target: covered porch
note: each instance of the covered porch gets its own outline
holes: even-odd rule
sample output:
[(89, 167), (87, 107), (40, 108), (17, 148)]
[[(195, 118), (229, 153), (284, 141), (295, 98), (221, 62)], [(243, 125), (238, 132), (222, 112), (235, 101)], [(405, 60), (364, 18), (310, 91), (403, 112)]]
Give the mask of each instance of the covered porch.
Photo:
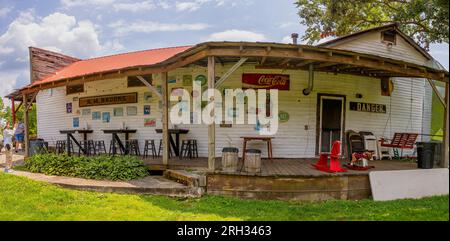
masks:
[[(43, 82), (31, 85), (14, 94), (11, 98), (20, 99), (27, 108), (35, 99), (37, 93), (42, 90), (74, 84), (86, 83), (113, 78), (136, 76), (162, 101), (162, 136), (163, 152), (161, 158), (153, 160), (145, 160), (152, 166), (168, 169), (179, 164), (188, 170), (191, 165), (195, 168), (207, 168), (210, 173), (215, 173), (220, 167), (220, 159), (216, 152), (217, 148), (222, 148), (216, 141), (216, 124), (207, 125), (207, 143), (208, 157), (196, 159), (192, 161), (169, 159), (169, 97), (168, 76), (170, 71), (185, 67), (199, 67), (207, 69), (207, 88), (217, 88), (237, 70), (246, 65), (252, 65), (256, 69), (275, 70), (279, 71), (288, 70), (298, 70), (328, 73), (338, 76), (343, 75), (362, 76), (379, 79), (397, 77), (426, 78), (445, 109), (444, 146), (448, 146), (448, 105), (449, 99), (448, 72), (430, 67), (393, 59), (351, 51), (305, 45), (265, 43), (227, 42), (209, 42), (194, 46), (159, 63), (149, 66), (128, 67), (120, 70), (108, 71), (58, 79), (50, 82)], [(273, 164), (263, 161), (263, 175), (319, 175), (316, 171), (310, 168), (311, 160), (303, 161), (278, 159), (274, 156)], [(161, 75), (162, 87), (162, 93), (158, 93), (155, 86), (140, 76), (155, 74)], [(440, 81), (445, 83), (446, 95), (442, 96), (436, 89), (433, 81)], [(382, 160), (377, 168), (402, 168), (404, 164), (392, 165)], [(216, 79), (216, 65), (227, 66), (228, 70), (224, 72), (220, 78)], [(443, 158), (442, 167), (448, 167), (448, 148), (443, 148), (442, 153)], [(28, 115), (25, 111), (25, 125), (28, 130)], [(25, 142), (28, 143), (28, 132), (25, 131)], [(209, 103), (214, 102), (214, 98), (209, 98)]]

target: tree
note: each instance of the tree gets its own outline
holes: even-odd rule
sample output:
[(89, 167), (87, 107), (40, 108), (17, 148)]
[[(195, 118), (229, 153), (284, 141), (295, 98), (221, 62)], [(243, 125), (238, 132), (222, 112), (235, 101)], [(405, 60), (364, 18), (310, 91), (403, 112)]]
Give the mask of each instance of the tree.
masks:
[(391, 23), (398, 23), (400, 29), (411, 37), (423, 47), (428, 50), (430, 43), (436, 43), (449, 42), (449, 0), (297, 0), (296, 5), (299, 10), (299, 15), (301, 19), (300, 23), (306, 25), (307, 29), (302, 38), (312, 44), (325, 36), (342, 36), (369, 28)]
[[(29, 136), (33, 136), (37, 134), (37, 119), (36, 106), (37, 105), (33, 104), (29, 112)], [(5, 107), (4, 103), (2, 98), (0, 96), (0, 123), (3, 122), (7, 122), (12, 123), (12, 111), (10, 107), (8, 106)], [(24, 113), (24, 106), (22, 105), (16, 113), (16, 120), (18, 120), (23, 121)], [(0, 126), (2, 129), (3, 127), (4, 126)]]

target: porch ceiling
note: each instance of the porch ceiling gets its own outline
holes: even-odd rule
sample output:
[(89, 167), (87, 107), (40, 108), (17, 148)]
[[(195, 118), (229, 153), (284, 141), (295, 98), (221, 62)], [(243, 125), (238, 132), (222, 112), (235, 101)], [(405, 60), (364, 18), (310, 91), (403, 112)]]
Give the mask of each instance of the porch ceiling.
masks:
[(242, 56), (248, 58), (247, 63), (254, 63), (257, 69), (283, 69), (306, 70), (309, 64), (313, 64), (315, 71), (329, 72), (337, 74), (345, 74), (367, 76), (376, 78), (395, 77), (408, 77), (427, 78), (448, 83), (448, 71), (383, 57), (355, 52), (315, 46), (272, 43), (234, 42), (205, 42), (197, 45), (162, 62), (149, 66), (134, 66), (106, 72), (102, 72), (71, 78), (61, 79), (48, 83), (27, 86), (13, 93), (17, 97), (22, 94), (29, 94), (44, 89), (111, 78), (159, 73), (190, 65), (197, 65), (206, 66), (208, 56), (215, 56), (218, 64), (236, 63)]

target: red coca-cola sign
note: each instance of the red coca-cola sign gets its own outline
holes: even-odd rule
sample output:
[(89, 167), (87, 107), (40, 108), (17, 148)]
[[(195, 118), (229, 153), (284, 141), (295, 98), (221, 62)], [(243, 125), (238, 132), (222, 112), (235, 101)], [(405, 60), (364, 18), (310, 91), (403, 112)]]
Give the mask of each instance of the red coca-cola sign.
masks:
[(290, 77), (289, 75), (277, 74), (243, 74), (242, 78), (243, 88), (262, 89), (268, 89), (289, 90), (290, 88)]

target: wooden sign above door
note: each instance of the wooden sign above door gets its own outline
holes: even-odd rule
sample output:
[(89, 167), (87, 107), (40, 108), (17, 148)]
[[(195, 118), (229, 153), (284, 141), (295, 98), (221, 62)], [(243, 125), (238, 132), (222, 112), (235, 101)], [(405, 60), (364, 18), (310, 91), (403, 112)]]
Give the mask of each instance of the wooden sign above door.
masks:
[(99, 106), (106, 105), (120, 104), (137, 103), (137, 92), (132, 93), (120, 94), (99, 96), (87, 97), (79, 98), (79, 107)]

